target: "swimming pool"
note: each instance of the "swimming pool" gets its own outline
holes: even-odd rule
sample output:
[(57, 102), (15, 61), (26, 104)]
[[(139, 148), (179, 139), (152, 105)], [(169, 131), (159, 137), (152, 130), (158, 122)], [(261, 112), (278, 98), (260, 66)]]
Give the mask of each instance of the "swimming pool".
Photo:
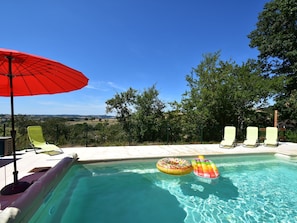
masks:
[(42, 205), (29, 222), (100, 222), (104, 223), (123, 222), (163, 222), (178, 223), (185, 222), (189, 223), (200, 222), (297, 222), (297, 198), (296, 194), (297, 182), (297, 162), (278, 158), (272, 155), (257, 155), (255, 156), (239, 156), (207, 157), (216, 163), (221, 175), (219, 181), (215, 184), (202, 183), (193, 173), (182, 176), (172, 176), (159, 172), (155, 166), (157, 160), (143, 160), (124, 162), (95, 163), (74, 165), (56, 188), (45, 199)]

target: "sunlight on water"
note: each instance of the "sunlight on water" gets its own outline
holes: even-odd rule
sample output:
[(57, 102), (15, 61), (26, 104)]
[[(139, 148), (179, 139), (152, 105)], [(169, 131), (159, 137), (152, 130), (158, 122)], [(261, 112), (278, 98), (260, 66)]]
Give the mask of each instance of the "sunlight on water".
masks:
[(160, 172), (155, 168), (156, 161), (148, 161), (76, 165), (72, 168), (59, 185), (29, 222), (111, 222), (133, 222), (142, 223), (155, 222), (185, 223), (208, 222), (297, 222), (297, 199), (296, 192), (297, 184), (297, 163), (279, 159), (271, 155), (270, 156), (214, 157), (210, 159), (216, 163), (221, 175), (220, 179), (212, 184), (200, 181), (193, 173), (183, 176), (172, 176)]

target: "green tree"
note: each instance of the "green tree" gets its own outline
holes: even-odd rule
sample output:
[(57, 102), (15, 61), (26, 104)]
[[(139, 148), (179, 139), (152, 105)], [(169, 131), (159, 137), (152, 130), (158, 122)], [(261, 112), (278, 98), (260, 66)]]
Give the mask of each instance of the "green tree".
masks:
[(87, 146), (88, 144), (88, 140), (87, 129), (90, 127), (86, 124), (88, 123), (80, 123), (78, 124), (77, 124), (69, 126), (69, 130), (68, 137), (69, 138), (68, 142), (71, 146), (76, 145), (82, 145)]
[(66, 143), (67, 143), (67, 139), (69, 132), (69, 128), (67, 128), (65, 123), (66, 121), (64, 118), (56, 117), (45, 118), (44, 120), (41, 124), (43, 131), (44, 136), (47, 141), (51, 143), (54, 143), (58, 145), (62, 145)]
[(142, 142), (145, 141), (154, 141), (160, 139), (160, 133), (162, 126), (164, 115), (163, 109), (165, 108), (165, 104), (158, 98), (159, 94), (158, 90), (156, 88), (154, 84), (151, 88), (145, 89), (143, 93), (138, 95), (136, 99), (135, 106), (136, 111), (134, 116), (133, 116), (136, 122), (138, 137), (138, 141)]
[(287, 95), (288, 96), (292, 90), (296, 89), (297, 55), (297, 0), (273, 0), (273, 1), (266, 3), (263, 10), (258, 17), (257, 28), (248, 35), (250, 39), (250, 46), (259, 50), (259, 58), (265, 66), (266, 75), (285, 76), (287, 79), (282, 79), (283, 85), (277, 90), (282, 90), (282, 86), (285, 91), (280, 93)]
[[(165, 118), (163, 126), (164, 126), (163, 131), (165, 132), (161, 135), (166, 135), (166, 141), (167, 143), (172, 142), (180, 142), (184, 141), (184, 137), (183, 132), (184, 125), (183, 124), (184, 116), (182, 112), (182, 104), (176, 101), (168, 103), (170, 104), (171, 109), (165, 113)], [(165, 137), (164, 140), (165, 142)]]
[(191, 75), (187, 75), (186, 79), (188, 83), (189, 90), (185, 92), (182, 102), (184, 110), (184, 114), (186, 114), (186, 127), (189, 133), (193, 134), (191, 138), (195, 138), (195, 134), (198, 130), (207, 126), (203, 133), (206, 140), (219, 140), (222, 134), (222, 130), (225, 125), (233, 125), (237, 126), (239, 130), (244, 128), (251, 114), (255, 112), (257, 108), (265, 106), (270, 93), (271, 79), (261, 76), (261, 70), (258, 64), (253, 60), (249, 60), (240, 66), (233, 61), (220, 61), (220, 52), (215, 52), (217, 53), (204, 55), (204, 60), (195, 68), (193, 68)]
[(297, 89), (293, 90), (292, 90), (290, 95), (284, 99), (280, 100), (278, 100), (275, 106), (275, 107), (279, 112), (279, 123), (283, 123), (281, 127), (285, 126), (286, 128), (295, 129), (296, 129), (297, 125), (297, 100)]
[(266, 74), (275, 77), (273, 78), (278, 79), (275, 86), (278, 91), (275, 108), (279, 110), (280, 114), (280, 120), (296, 119), (296, 114), (295, 109), (297, 105), (296, 97), (297, 67), (297, 0), (274, 0), (273, 1), (266, 3), (263, 10), (258, 17), (257, 28), (249, 34), (250, 42), (250, 46), (259, 49), (259, 58), (265, 66), (264, 66)]
[(106, 102), (107, 106), (106, 111), (108, 113), (115, 111), (116, 113), (116, 117), (120, 124), (122, 124), (123, 128), (127, 135), (129, 142), (133, 140), (140, 142), (149, 141), (153, 141), (160, 138), (160, 132), (162, 127), (163, 110), (165, 107), (164, 103), (158, 98), (159, 93), (154, 84), (153, 86), (145, 90), (141, 93), (131, 88), (128, 89), (128, 91), (116, 94), (115, 97), (107, 101)]
[(115, 111), (117, 120), (123, 125), (123, 129), (127, 132), (131, 131), (130, 130), (130, 119), (132, 112), (133, 114), (133, 109), (135, 105), (136, 98), (138, 93), (137, 90), (134, 89), (130, 87), (126, 92), (118, 93), (113, 98), (106, 101), (106, 113), (111, 113)]

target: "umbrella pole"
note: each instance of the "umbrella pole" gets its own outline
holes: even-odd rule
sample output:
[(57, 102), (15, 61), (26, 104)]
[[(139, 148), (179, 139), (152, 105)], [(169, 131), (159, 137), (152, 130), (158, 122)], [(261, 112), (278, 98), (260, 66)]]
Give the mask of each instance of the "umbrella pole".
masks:
[(10, 89), (11, 109), (11, 118), (12, 128), (11, 132), (12, 142), (13, 156), (14, 166), (14, 170), (13, 174), (14, 178), (14, 182), (11, 184), (6, 185), (1, 191), (1, 195), (10, 195), (20, 193), (25, 191), (31, 184), (27, 182), (22, 182), (18, 181), (18, 174), (16, 160), (16, 150), (15, 139), (16, 135), (14, 119), (14, 114), (13, 85), (12, 65), (12, 61), (13, 57), (11, 56), (7, 56), (7, 58), (9, 62), (9, 72), (8, 76), (9, 76)]
[(16, 133), (15, 129), (14, 114), (14, 108), (13, 91), (13, 79), (11, 71), (11, 59), (10, 57), (9, 76), (10, 88), (10, 92), (11, 110), (11, 120), (12, 128), (11, 132), (12, 142), (13, 155), (14, 165), (14, 170), (13, 174), (14, 178), (14, 184), (17, 185), (18, 181), (18, 174), (16, 160), (16, 148), (15, 141)]

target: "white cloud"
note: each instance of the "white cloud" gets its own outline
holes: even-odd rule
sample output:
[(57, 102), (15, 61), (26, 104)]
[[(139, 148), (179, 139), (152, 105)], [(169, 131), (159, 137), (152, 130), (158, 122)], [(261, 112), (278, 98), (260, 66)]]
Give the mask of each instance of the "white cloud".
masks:
[(120, 86), (119, 86), (113, 82), (107, 82), (108, 86), (112, 87), (115, 91), (115, 89), (122, 91), (125, 91), (126, 89)]
[(97, 81), (93, 82), (89, 82), (88, 86), (86, 86), (87, 89), (103, 91), (105, 92), (110, 91), (123, 91), (127, 90), (123, 87), (111, 81)]

